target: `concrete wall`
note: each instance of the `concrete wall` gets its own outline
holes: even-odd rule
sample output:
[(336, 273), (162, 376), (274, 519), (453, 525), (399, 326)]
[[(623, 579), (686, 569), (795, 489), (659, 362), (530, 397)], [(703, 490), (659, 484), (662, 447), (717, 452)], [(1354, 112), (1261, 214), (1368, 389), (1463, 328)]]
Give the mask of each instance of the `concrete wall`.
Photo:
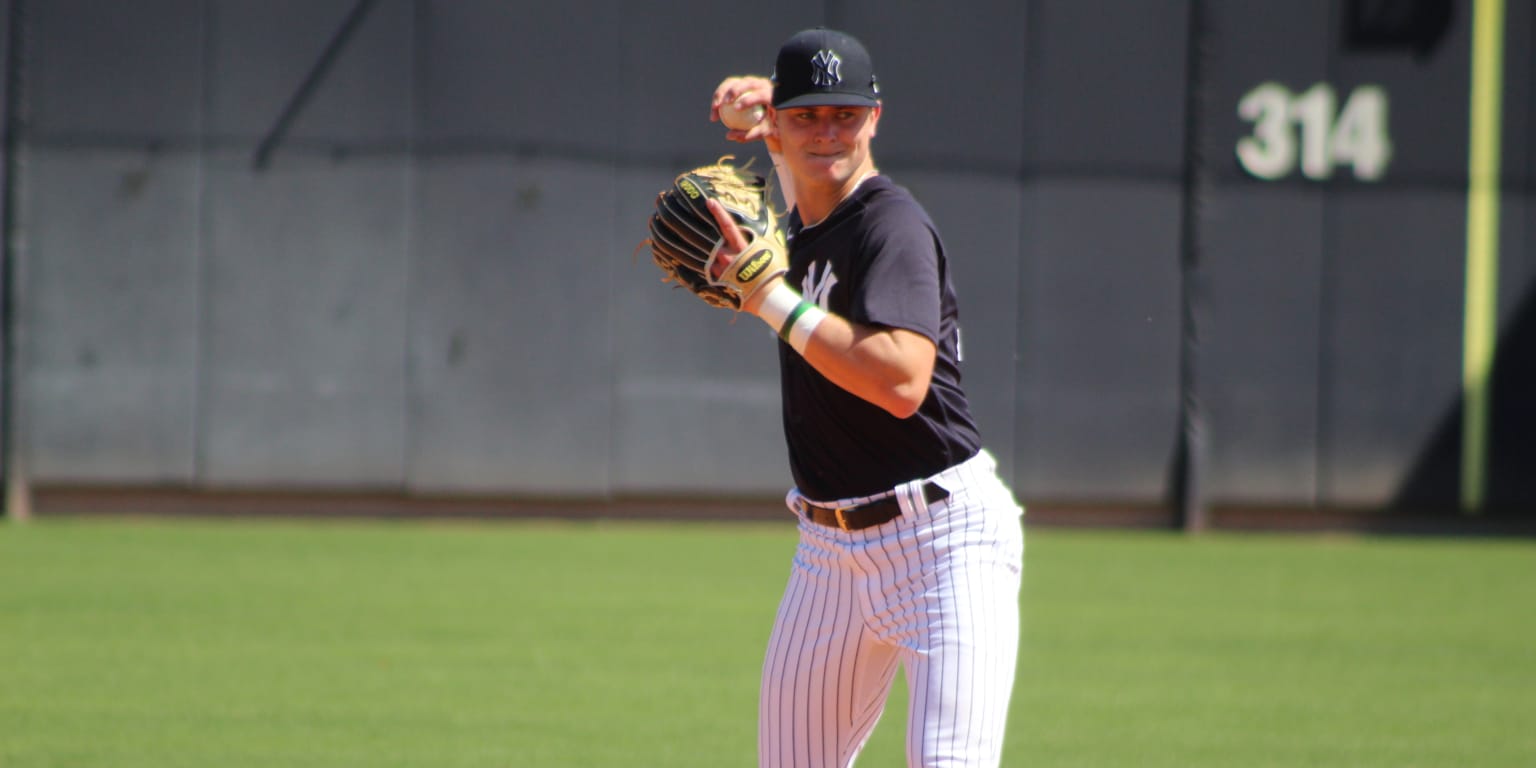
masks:
[[(1179, 429), (1182, 246), (1190, 236), (1202, 259), (1200, 376), (1211, 425), (1211, 491), (1217, 503), (1389, 507), (1453, 505), (1461, 381), (1470, 9), (1458, 2), (1444, 39), (1429, 53), (1351, 50), (1343, 38), (1346, 0), (1205, 2), (1204, 189), (1194, 232), (1182, 228), (1190, 8), (1187, 0), (980, 2), (961, 9), (916, 2), (788, 2), (766, 26), (759, 11), (735, 4), (380, 0), (371, 8), (263, 168), (253, 157), (355, 3), (351, 0), (141, 0), (132, 4), (24, 1), (20, 176), (15, 244), (20, 422), (25, 458), (36, 483), (350, 489), (538, 496), (777, 495), (786, 483), (772, 339), (759, 323), (710, 309), (660, 284), (639, 243), (654, 195), (678, 170), (729, 153), (753, 156), (704, 120), (707, 94), (724, 74), (770, 71), (775, 46), (796, 29), (824, 22), (856, 32), (873, 49), (888, 104), (875, 156), (928, 206), (954, 255), (966, 343), (966, 381), (986, 438), (1025, 500), (1153, 504), (1166, 497)], [(1501, 304), (1506, 321), (1493, 475), (1498, 499), (1536, 498), (1526, 473), (1536, 432), (1509, 428), (1531, 415), (1527, 365), (1536, 258), (1532, 244), (1532, 9), (1512, 3), (1508, 20)], [(1391, 162), (1379, 180), (1359, 180), (1343, 165), (1327, 178), (1258, 178), (1240, 165), (1234, 147), (1257, 130), (1236, 105), (1266, 81), (1298, 94), (1324, 83), (1343, 101), (1364, 84), (1388, 93)]]

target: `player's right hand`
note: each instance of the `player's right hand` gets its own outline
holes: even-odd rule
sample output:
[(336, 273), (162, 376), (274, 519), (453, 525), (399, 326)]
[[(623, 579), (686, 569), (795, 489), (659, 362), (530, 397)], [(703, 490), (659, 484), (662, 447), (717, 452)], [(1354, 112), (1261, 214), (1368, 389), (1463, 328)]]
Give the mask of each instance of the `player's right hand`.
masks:
[(769, 79), (759, 76), (749, 75), (727, 77), (717, 86), (712, 97), (709, 118), (711, 122), (719, 122), (719, 109), (722, 104), (735, 103), (738, 108), (745, 109), (761, 106), (770, 111), (769, 115), (748, 131), (728, 130), (726, 136), (728, 140), (745, 143), (762, 140), (769, 141), (770, 150), (776, 149), (772, 113), (773, 82)]

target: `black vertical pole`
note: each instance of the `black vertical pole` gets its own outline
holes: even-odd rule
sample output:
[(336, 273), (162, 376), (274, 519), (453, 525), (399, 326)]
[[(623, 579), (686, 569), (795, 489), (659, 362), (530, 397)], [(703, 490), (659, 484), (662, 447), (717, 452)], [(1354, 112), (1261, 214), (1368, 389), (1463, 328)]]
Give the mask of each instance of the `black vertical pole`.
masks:
[(4, 505), (7, 518), (19, 522), (27, 520), (31, 513), (25, 474), (21, 469), (16, 413), (19, 397), (15, 366), (17, 340), (15, 304), (19, 291), (16, 286), (17, 196), (21, 118), (21, 72), (25, 0), (9, 0), (6, 7), (3, 96), (0, 119), (0, 193), (0, 487), (4, 493)]
[(1202, 125), (1205, 104), (1207, 39), (1204, 0), (1189, 0), (1186, 52), (1186, 89), (1182, 186), (1181, 246), (1180, 261), (1181, 311), (1179, 438), (1178, 472), (1175, 478), (1178, 513), (1182, 527), (1186, 532), (1199, 532), (1210, 525), (1205, 485), (1207, 464), (1208, 432), (1202, 397), (1200, 357), (1204, 292), (1199, 231), (1201, 210), (1208, 191), (1209, 182), (1204, 153), (1204, 136)]

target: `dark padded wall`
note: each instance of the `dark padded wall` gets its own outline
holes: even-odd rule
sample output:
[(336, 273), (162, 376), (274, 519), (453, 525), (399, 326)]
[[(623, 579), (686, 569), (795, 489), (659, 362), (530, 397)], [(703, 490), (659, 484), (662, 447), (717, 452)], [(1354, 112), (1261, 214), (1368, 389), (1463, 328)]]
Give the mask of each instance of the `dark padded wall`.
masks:
[[(1471, 3), (1457, 3), (1436, 44), (1427, 49), (1354, 47), (1345, 34), (1352, 3), (1311, 0), (1288, 5), (1285, 13), (1255, 14), (1232, 4), (1210, 3), (1213, 80), (1206, 114), (1216, 189), (1200, 228), (1211, 282), (1206, 376), (1211, 388), (1213, 489), (1218, 501), (1317, 505), (1333, 507), (1455, 508), (1458, 489), (1467, 195), (1468, 99)], [(1378, 86), (1389, 98), (1390, 165), (1378, 180), (1360, 179), (1341, 165), (1326, 179), (1307, 178), (1298, 168), (1278, 179), (1263, 180), (1243, 170), (1234, 147), (1256, 127), (1235, 111), (1245, 94), (1265, 82), (1276, 82), (1298, 95), (1323, 82), (1334, 87), (1339, 112), (1360, 86)], [(1516, 8), (1509, 18), (1505, 173), (1519, 174), (1528, 147), (1529, 8)], [(1520, 230), (1505, 221), (1501, 305), (1505, 318), (1530, 277), (1523, 265), (1529, 247)], [(1506, 445), (1494, 454), (1494, 468), (1508, 467), (1512, 449)], [(1520, 407), (1504, 402), (1495, 425)]]
[(1250, 178), (1239, 170), (1233, 148), (1250, 127), (1237, 116), (1237, 105), (1245, 91), (1274, 80), (1299, 89), (1327, 79), (1326, 62), (1335, 43), (1328, 1), (1293, 2), (1288, 13), (1254, 14), (1229, 4), (1207, 3), (1209, 31), (1204, 154), (1210, 164), (1212, 187), (1199, 231), (1209, 295), (1202, 353), (1204, 396), (1210, 415), (1210, 491), (1216, 500), (1240, 498), (1262, 502), (1320, 498), (1319, 449), (1323, 439), (1320, 347), (1325, 334), (1325, 200), (1320, 187), (1291, 178), (1266, 184)]
[(1500, 307), (1501, 323), (1493, 385), (1489, 498), (1496, 514), (1529, 516), (1536, 503), (1536, 393), (1536, 145), (1536, 54), (1536, 7), (1529, 3), (1510, 3), (1508, 27), (1510, 36), (1506, 44), (1504, 145), (1505, 203), (1501, 211)]
[(1018, 296), (1021, 306), (1016, 426), (1021, 448), (1018, 469), (1021, 486), (1040, 497), (1081, 501), (1160, 500), (1177, 431), (1179, 319), (1178, 269), (1186, 10), (1184, 2), (1125, 3), (1046, 0), (1029, 4), (1026, 64), (1021, 271)]
[(17, 368), (27, 458), (38, 479), (147, 483), (195, 483), (202, 242), (198, 236), (203, 193), (201, 160), (204, 6), (195, 0), (160, 0), (132, 5), (66, 1), (24, 4), (28, 17), (21, 113), (25, 128), (15, 246), (19, 328)]
[[(943, 232), (962, 299), (966, 381), (987, 442), (1026, 502), (1162, 503), (1178, 441), (1183, 173), (1191, 1), (1036, 0), (952, 9), (919, 2), (791, 2), (765, 27), (758, 9), (730, 4), (506, 3), (499, 0), (379, 0), (342, 49), (262, 169), (253, 156), (354, 5), (353, 0), (146, 0), (134, 4), (26, 1), (18, 231), (19, 388), (25, 455), (38, 483), (402, 489), (415, 492), (597, 497), (650, 494), (777, 496), (786, 482), (772, 337), (763, 328), (665, 290), (638, 245), (654, 194), (681, 168), (731, 153), (767, 162), (760, 148), (728, 144), (704, 118), (708, 91), (727, 73), (770, 72), (774, 47), (797, 28), (826, 22), (858, 32), (875, 53), (887, 104), (875, 152), (883, 171), (918, 194)], [(1220, 504), (1451, 510), (1458, 499), (1471, 3), (1458, 3), (1436, 44), (1422, 51), (1351, 48), (1345, 29), (1354, 0), (1206, 2), (1204, 111), (1199, 117), (1209, 183), (1195, 231), (1204, 282), (1199, 373), (1210, 423), (1210, 494)], [(1532, 7), (1511, 3), (1507, 28), (1499, 354), (1495, 375), (1489, 498), (1515, 508), (1535, 498), (1535, 305)], [(1241, 165), (1236, 148), (1257, 129), (1238, 107), (1265, 82), (1280, 85), (1298, 111), (1318, 86), (1336, 94), (1327, 128), (1362, 87), (1384, 91), (1391, 160), (1378, 179), (1358, 179), (1347, 165), (1309, 179), (1294, 166), (1263, 179)], [(739, 31), (677, 39), (679, 28)]]
[[(1466, 242), (1466, 99), (1470, 50), (1470, 3), (1462, 3), (1439, 45), (1430, 53), (1354, 51), (1336, 43), (1328, 61), (1327, 78), (1343, 91), (1360, 83), (1379, 83), (1390, 96), (1393, 150), (1390, 168), (1378, 183), (1341, 183), (1326, 193), (1324, 248), (1325, 280), (1329, 288), (1322, 359), (1323, 422), (1330, 427), (1320, 444), (1322, 504), (1377, 505), (1390, 498), (1404, 480), (1418, 447), (1430, 440), (1445, 409), (1459, 398)], [(1342, 26), (1335, 11), (1329, 26), (1338, 31)]]

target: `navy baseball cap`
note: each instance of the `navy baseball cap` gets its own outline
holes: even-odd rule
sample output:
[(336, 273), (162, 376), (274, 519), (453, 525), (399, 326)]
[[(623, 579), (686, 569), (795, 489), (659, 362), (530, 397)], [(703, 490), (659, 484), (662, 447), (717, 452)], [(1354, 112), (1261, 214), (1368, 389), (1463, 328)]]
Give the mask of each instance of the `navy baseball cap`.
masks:
[(817, 106), (877, 106), (879, 91), (870, 56), (864, 46), (852, 36), (836, 30), (819, 27), (798, 32), (782, 45), (778, 53), (773, 79), (774, 84), (773, 107), (778, 108)]

